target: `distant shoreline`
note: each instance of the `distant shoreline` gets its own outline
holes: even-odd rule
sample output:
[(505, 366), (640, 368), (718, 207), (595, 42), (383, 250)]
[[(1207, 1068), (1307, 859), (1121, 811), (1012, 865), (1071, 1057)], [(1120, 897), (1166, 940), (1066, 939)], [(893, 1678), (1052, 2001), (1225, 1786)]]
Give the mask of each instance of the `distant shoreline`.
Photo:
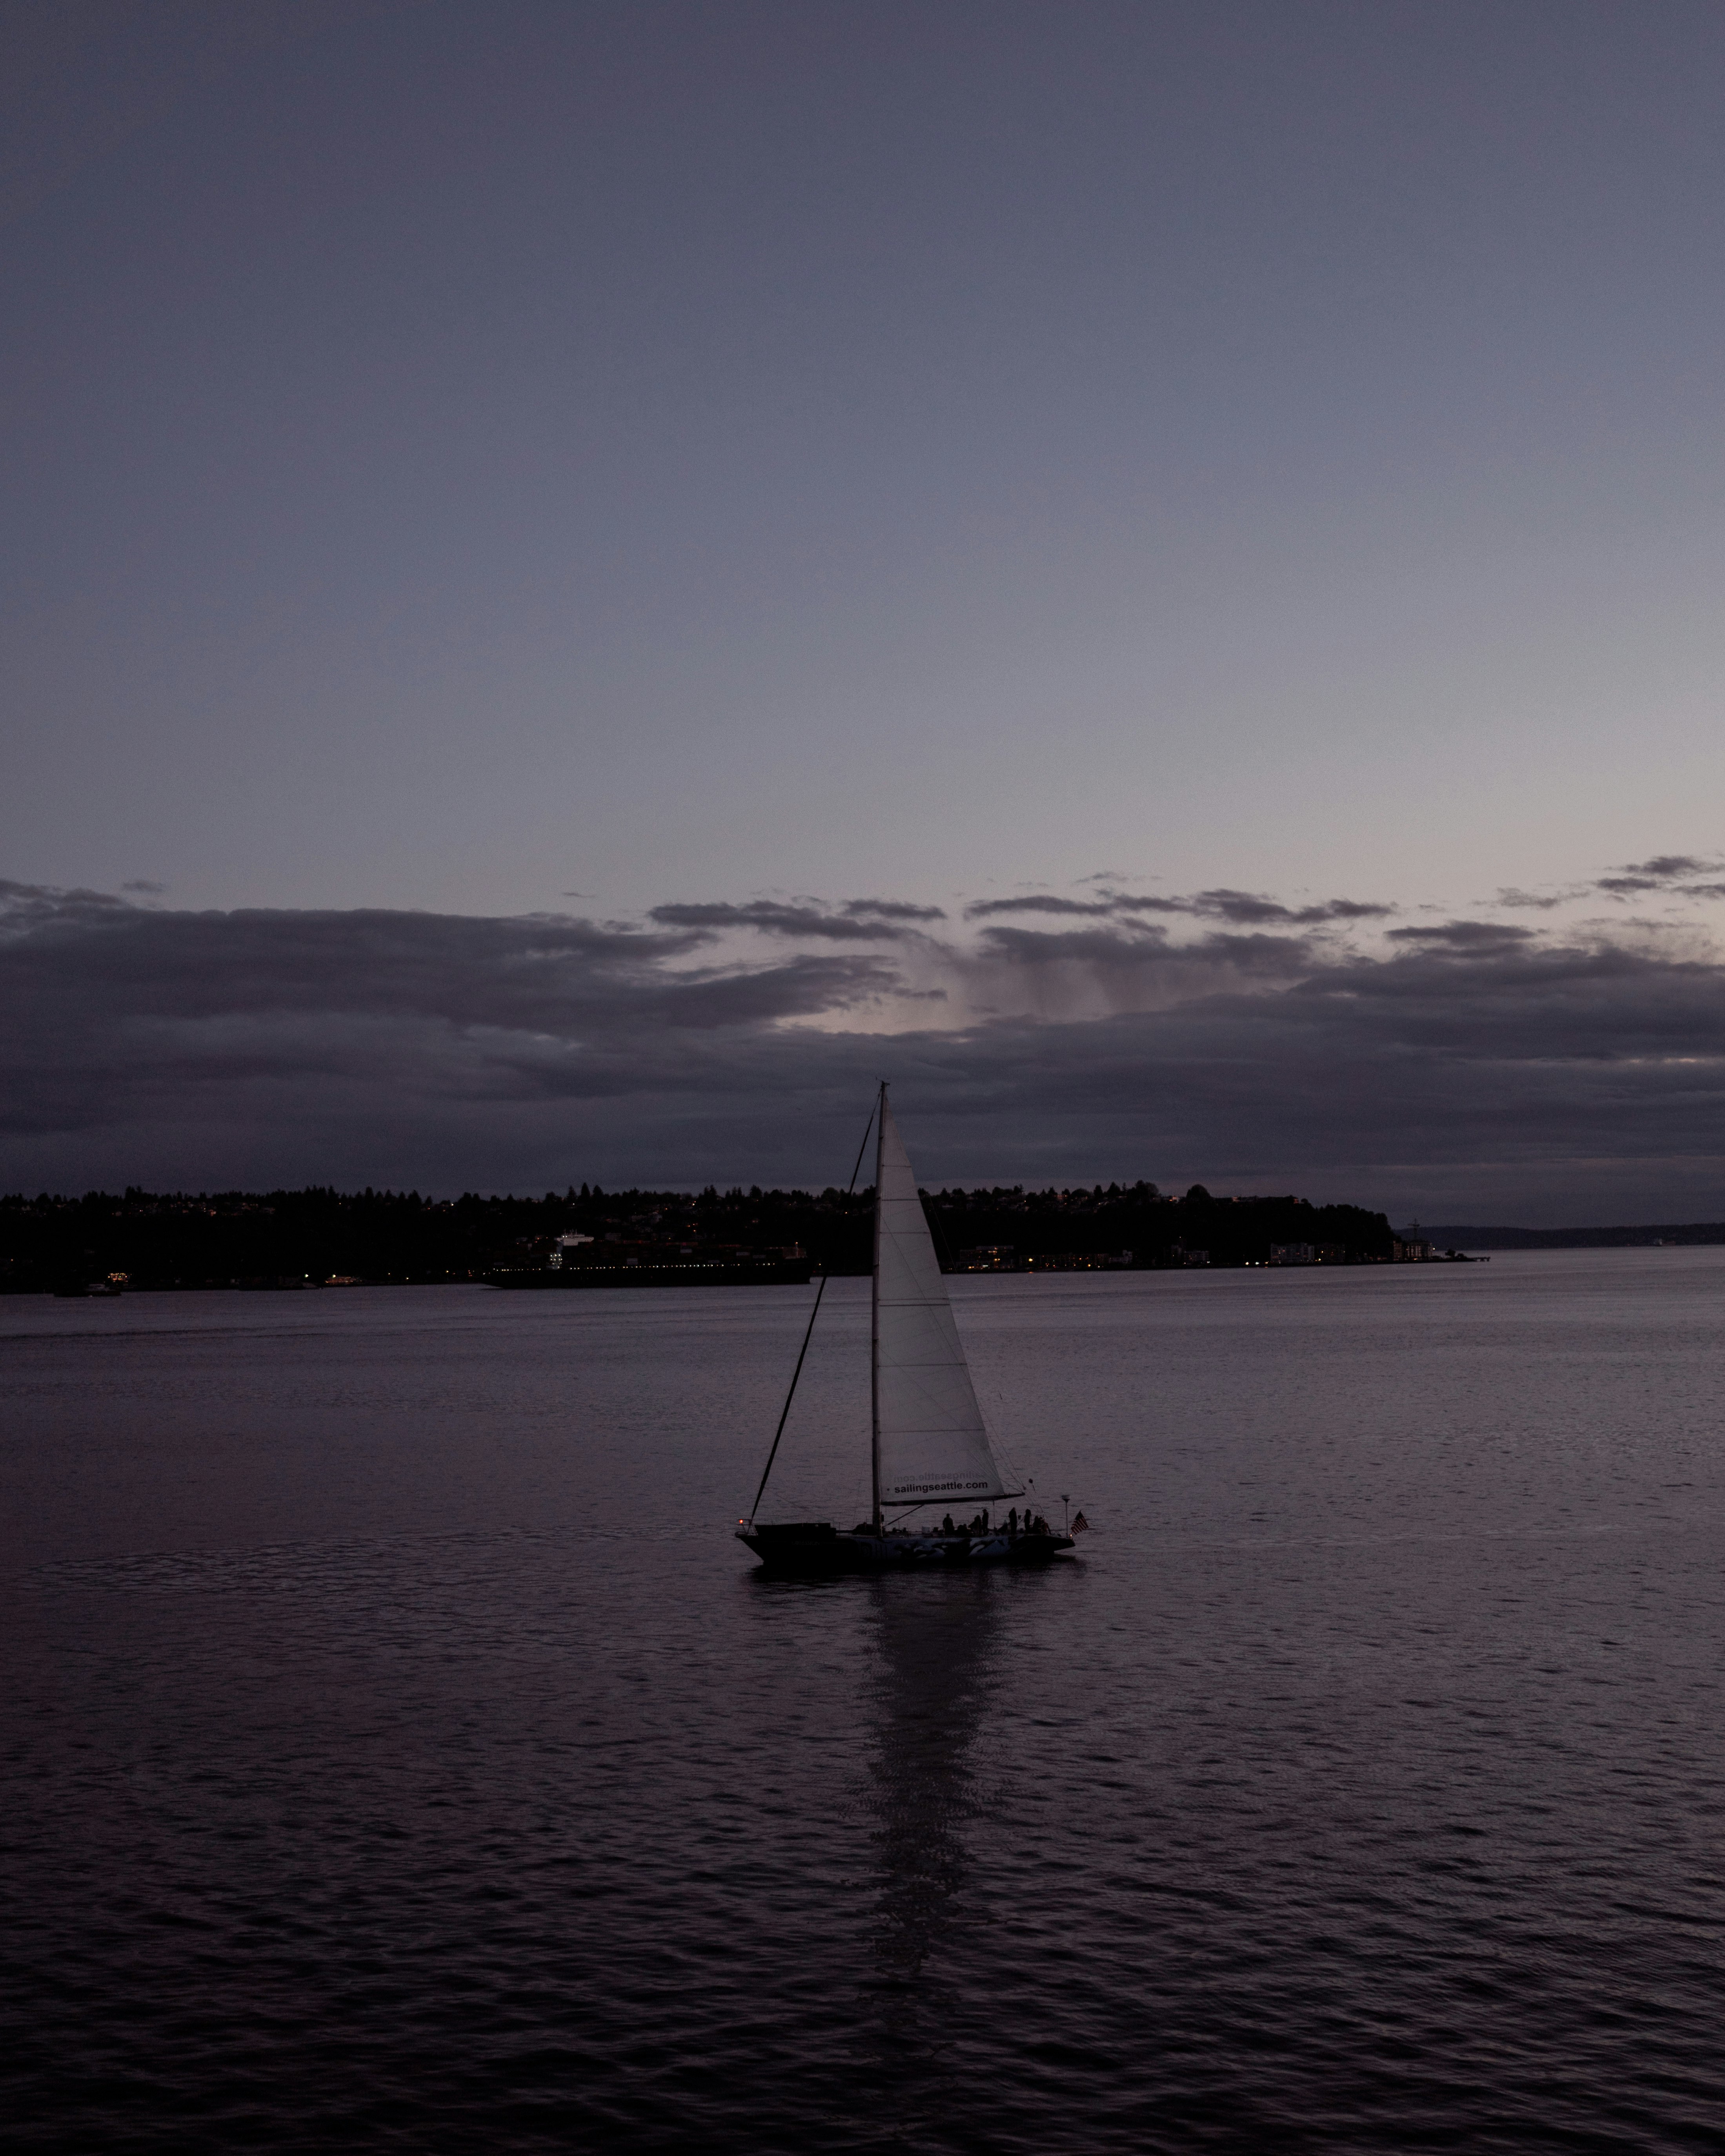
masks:
[[(182, 1287), (259, 1288), (490, 1280), (500, 1285), (575, 1285), (570, 1275), (627, 1270), (632, 1285), (670, 1284), (693, 1275), (716, 1285), (785, 1280), (789, 1273), (867, 1274), (873, 1261), (873, 1191), (745, 1188), (608, 1191), (585, 1183), (536, 1198), (427, 1199), (416, 1191), (340, 1192), (326, 1187), (214, 1194), (89, 1193), (80, 1199), (0, 1197), (0, 1292), (85, 1292)], [(1177, 1199), (1142, 1181), (1124, 1187), (942, 1188), (922, 1193), (929, 1224), (944, 1270), (973, 1271), (1393, 1261), (1400, 1253), (1386, 1216), (1347, 1204), (1314, 1205), (1295, 1195), (1216, 1198), (1197, 1184)]]
[(1697, 1247), (1725, 1244), (1725, 1222), (1540, 1229), (1474, 1224), (1432, 1225), (1420, 1230), (1432, 1242), (1463, 1249), (1502, 1250), (1651, 1247), (1656, 1245)]

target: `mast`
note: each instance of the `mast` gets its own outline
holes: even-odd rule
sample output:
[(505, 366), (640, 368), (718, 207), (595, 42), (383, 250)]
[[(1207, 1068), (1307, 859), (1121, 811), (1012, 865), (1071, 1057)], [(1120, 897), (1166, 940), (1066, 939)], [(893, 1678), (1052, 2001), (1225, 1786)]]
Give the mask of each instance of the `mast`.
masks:
[(871, 1477), (873, 1527), (876, 1536), (881, 1532), (880, 1383), (881, 1196), (887, 1083), (880, 1082), (876, 1113), (877, 1134), (871, 1295)]

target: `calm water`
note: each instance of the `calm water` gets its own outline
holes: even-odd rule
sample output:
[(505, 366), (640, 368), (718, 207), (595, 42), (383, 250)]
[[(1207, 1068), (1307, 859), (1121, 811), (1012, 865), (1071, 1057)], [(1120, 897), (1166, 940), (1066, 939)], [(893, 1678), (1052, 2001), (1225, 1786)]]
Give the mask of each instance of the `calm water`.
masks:
[[(1724, 1250), (1502, 1255), (1487, 1267), (955, 1282), (984, 1404), (1051, 1508), (1068, 1490), (1095, 1522), (1078, 1562), (1027, 1575), (763, 1584), (726, 1530), (749, 1496), (807, 1303), (800, 1291), (685, 1291), (544, 1298), (448, 1289), (0, 1302), (0, 1633), (6, 1661), (0, 1738), (0, 2093), (21, 2149), (931, 2150), (1686, 2149), (1725, 2142)], [(844, 1283), (787, 1443), (778, 1513), (856, 1518), (866, 1507), (866, 1283)]]

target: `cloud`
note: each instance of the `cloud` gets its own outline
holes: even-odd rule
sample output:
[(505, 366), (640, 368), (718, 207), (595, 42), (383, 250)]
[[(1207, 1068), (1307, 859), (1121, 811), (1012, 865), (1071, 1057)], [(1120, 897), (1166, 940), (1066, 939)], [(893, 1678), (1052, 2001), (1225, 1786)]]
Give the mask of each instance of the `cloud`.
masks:
[(691, 1052), (690, 1043), (840, 1012), (896, 988), (898, 977), (878, 957), (798, 954), (745, 970), (685, 964), (701, 938), (543, 915), (502, 921), (376, 911), (174, 913), (141, 909), (95, 894), (0, 886), (0, 995), (15, 1019), (0, 1041), (0, 1146), (44, 1133), (95, 1130), (111, 1123), (247, 1116), (246, 1098), (299, 1093), (295, 1116), (315, 1126), (318, 1096), (331, 1084), (412, 1099), (530, 1095), (555, 1069), (560, 1090), (608, 1091)]
[(1219, 932), (1177, 943), (1163, 924), (1134, 923), (1122, 928), (1109, 922), (1047, 931), (994, 923), (983, 929), (973, 952), (952, 954), (949, 960), (968, 1009), (975, 1013), (1077, 1020), (1164, 1009), (1199, 998), (1290, 983), (1311, 970), (1313, 952), (1303, 937)]
[(1675, 890), (1685, 896), (1717, 897), (1725, 886), (1697, 882), (1691, 880), (1716, 874), (1725, 866), (1725, 860), (1686, 855), (1662, 855), (1639, 863), (1626, 864), (1613, 874), (1596, 880), (1592, 888), (1620, 899), (1663, 890)]
[(1200, 893), (1186, 904), (1194, 915), (1216, 916), (1241, 925), (1278, 923), (1313, 926), (1327, 922), (1364, 921), (1388, 917), (1395, 910), (1389, 906), (1338, 898), (1293, 910), (1262, 895), (1223, 889)]
[(790, 903), (762, 899), (746, 902), (668, 903), (652, 908), (649, 918), (663, 927), (691, 929), (714, 934), (730, 930), (751, 930), (774, 936), (850, 942), (875, 942), (895, 939), (911, 932), (911, 925), (944, 920), (942, 908), (875, 899), (851, 901), (834, 911), (810, 900)]
[(1293, 909), (1265, 895), (1220, 887), (1188, 896), (1170, 897), (1111, 891), (1094, 900), (1081, 900), (1057, 895), (1040, 894), (975, 902), (965, 907), (965, 917), (971, 921), (997, 918), (1013, 914), (1096, 917), (1128, 921), (1144, 913), (1222, 920), (1240, 926), (1279, 924), (1308, 926), (1388, 918), (1396, 909), (1386, 905), (1340, 898)]
[(973, 921), (993, 918), (1013, 914), (1039, 914), (1047, 916), (1106, 916), (1117, 911), (1116, 902), (1112, 900), (1082, 901), (1055, 895), (1034, 895), (1013, 898), (976, 901), (964, 907), (965, 918)]
[(1496, 904), (1507, 909), (1553, 911), (1579, 894), (1574, 889), (1546, 894), (1531, 893), (1514, 886), (1501, 887), (1497, 895)]
[(1189, 915), (1200, 910), (1197, 902), (1182, 898), (1168, 898), (1157, 896), (1117, 893), (1111, 895), (1108, 906), (1104, 908), (1127, 919), (1145, 913)]
[(947, 919), (945, 910), (938, 906), (879, 899), (848, 901), (839, 910), (845, 916), (859, 918), (872, 917), (891, 921), (928, 923)]
[(1435, 926), (1412, 926), (1386, 931), (1387, 942), (1415, 947), (1430, 952), (1454, 955), (1499, 952), (1533, 940), (1536, 932), (1519, 926), (1457, 920)]
[(1377, 920), (1390, 917), (1397, 911), (1394, 906), (1378, 902), (1358, 901), (1337, 897), (1317, 906), (1301, 909), (1294, 917), (1303, 921), (1341, 921)]
[(1723, 865), (1719, 860), (1685, 855), (1667, 855), (1656, 856), (1643, 863), (1625, 865), (1622, 873), (1657, 882), (1669, 882), (1715, 871)]
[[(0, 886), (0, 1188), (195, 1187), (319, 1181), (529, 1189), (577, 1182), (829, 1181), (880, 1073), (891, 1075), (922, 1171), (930, 1180), (1202, 1180), (1214, 1188), (1295, 1188), (1432, 1218), (1562, 1220), (1725, 1217), (1725, 967), (1701, 935), (1551, 930), (1461, 918), (1393, 928), (1362, 952), (1307, 906), (1235, 921), (1224, 887), (1152, 920), (1107, 901), (988, 902), (968, 938), (938, 941), (926, 910), (886, 900), (658, 907), (640, 924), (546, 914), (503, 920), (378, 911), (198, 912), (14, 883)], [(735, 962), (716, 939), (768, 907), (768, 948)], [(915, 932), (874, 947), (830, 932), (845, 920)]]

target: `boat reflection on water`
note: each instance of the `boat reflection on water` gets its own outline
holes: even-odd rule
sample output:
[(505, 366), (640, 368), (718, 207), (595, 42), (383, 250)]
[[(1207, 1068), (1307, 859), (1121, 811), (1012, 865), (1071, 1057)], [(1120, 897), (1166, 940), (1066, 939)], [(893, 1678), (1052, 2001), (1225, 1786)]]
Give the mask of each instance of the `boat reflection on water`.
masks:
[(982, 1571), (872, 1583), (870, 1623), (876, 1649), (869, 1804), (878, 1890), (873, 1935), (877, 1990), (876, 2035), (901, 2087), (907, 2066), (937, 2056), (952, 2023), (941, 1953), (980, 1911), (968, 1905), (978, 1889), (969, 1829), (984, 1813), (973, 1753), (994, 1690), (1001, 1611), (999, 1577)]

